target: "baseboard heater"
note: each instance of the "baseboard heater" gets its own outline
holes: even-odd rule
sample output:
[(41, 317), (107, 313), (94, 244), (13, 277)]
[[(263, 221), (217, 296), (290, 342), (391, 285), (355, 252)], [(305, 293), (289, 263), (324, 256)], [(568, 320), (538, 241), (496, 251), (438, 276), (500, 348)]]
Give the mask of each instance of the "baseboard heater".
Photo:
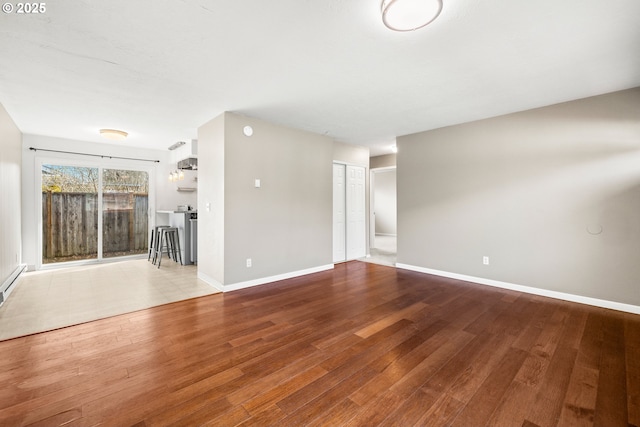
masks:
[(21, 273), (26, 270), (27, 264), (20, 264), (14, 271), (4, 282), (0, 288), (0, 306), (2, 306), (14, 288)]

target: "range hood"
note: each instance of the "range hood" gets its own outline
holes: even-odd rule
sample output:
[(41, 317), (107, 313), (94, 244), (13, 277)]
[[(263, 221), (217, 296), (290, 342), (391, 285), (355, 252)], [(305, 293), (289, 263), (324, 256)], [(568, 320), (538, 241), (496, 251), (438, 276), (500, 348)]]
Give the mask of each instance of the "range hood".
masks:
[(197, 157), (188, 157), (184, 159), (177, 162), (177, 168), (183, 170), (197, 170), (198, 166), (198, 161)]

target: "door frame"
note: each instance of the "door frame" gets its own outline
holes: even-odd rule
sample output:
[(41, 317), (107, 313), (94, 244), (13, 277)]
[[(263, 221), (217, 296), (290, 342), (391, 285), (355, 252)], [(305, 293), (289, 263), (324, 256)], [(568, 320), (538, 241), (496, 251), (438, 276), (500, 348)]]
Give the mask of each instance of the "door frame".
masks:
[[(361, 168), (363, 170), (364, 184), (363, 197), (364, 223), (363, 237), (364, 241), (364, 253), (362, 257), (369, 256), (368, 236), (367, 227), (368, 216), (367, 212), (368, 206), (367, 199), (368, 195), (367, 188), (369, 184), (367, 179), (369, 175), (367, 174), (368, 166), (340, 161), (332, 161), (332, 169), (336, 165), (340, 165), (344, 167), (345, 171), (345, 185), (344, 189), (345, 205), (345, 250), (344, 248), (345, 258), (342, 260), (335, 261), (334, 258), (335, 251), (332, 244), (332, 257), (333, 263), (338, 263), (352, 260), (358, 258), (350, 258), (348, 250), (348, 236), (349, 232), (347, 211), (348, 209), (348, 204), (346, 203), (347, 191), (346, 184), (347, 186), (347, 171), (349, 167)], [(335, 232), (333, 225), (332, 226), (332, 240), (333, 240)], [(333, 207), (332, 208), (332, 212), (334, 212)]]
[[(370, 169), (370, 182), (369, 225), (369, 249), (375, 247), (375, 236), (376, 232), (375, 227), (375, 179), (376, 173), (381, 173), (387, 172), (395, 169), (397, 174), (397, 165), (395, 166), (389, 166)], [(396, 198), (397, 196), (397, 185), (396, 187)]]
[[(108, 158), (99, 159), (79, 157), (72, 158), (52, 155), (42, 156), (36, 154), (35, 159), (34, 177), (35, 187), (35, 207), (37, 214), (35, 215), (36, 243), (35, 270), (43, 270), (74, 266), (113, 262), (129, 259), (141, 258), (145, 255), (133, 255), (103, 258), (102, 250), (103, 241), (102, 224), (103, 219), (102, 210), (103, 206), (102, 187), (102, 169), (123, 169), (147, 172), (149, 181), (148, 202), (148, 209), (147, 213), (149, 228), (153, 225), (156, 199), (156, 164), (143, 164), (139, 161)], [(99, 187), (97, 203), (99, 207), (98, 222), (98, 254), (96, 258), (86, 260), (70, 261), (48, 264), (43, 263), (42, 185), (42, 168), (43, 164), (50, 164), (68, 166), (98, 168), (98, 179)]]
[[(347, 234), (346, 227), (347, 227), (346, 218), (347, 214), (346, 209), (346, 164), (335, 162), (332, 165), (332, 263), (336, 263), (345, 262), (347, 258), (347, 249), (346, 238)], [(336, 183), (336, 166), (341, 169), (342, 182), (340, 194), (337, 194)], [(337, 199), (340, 203), (340, 207), (343, 212), (339, 228), (337, 218), (339, 216), (337, 210)]]

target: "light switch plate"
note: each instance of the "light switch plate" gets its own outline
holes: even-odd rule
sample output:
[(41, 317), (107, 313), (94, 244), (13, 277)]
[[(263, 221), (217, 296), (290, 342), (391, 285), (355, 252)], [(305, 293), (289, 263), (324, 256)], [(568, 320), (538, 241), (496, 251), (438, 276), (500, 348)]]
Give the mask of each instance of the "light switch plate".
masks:
[(255, 188), (260, 188), (261, 186), (261, 180), (259, 179), (255, 179)]

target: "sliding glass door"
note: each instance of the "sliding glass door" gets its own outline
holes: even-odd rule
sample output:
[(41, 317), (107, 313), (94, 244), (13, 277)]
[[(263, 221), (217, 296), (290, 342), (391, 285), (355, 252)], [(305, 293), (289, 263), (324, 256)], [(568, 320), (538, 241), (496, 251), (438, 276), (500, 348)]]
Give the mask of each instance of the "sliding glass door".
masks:
[(98, 259), (98, 201), (99, 175), (98, 168), (50, 164), (43, 164), (41, 169), (42, 177), (42, 264), (72, 261)]
[(146, 253), (148, 249), (148, 189), (149, 181), (148, 172), (118, 169), (103, 169), (102, 178), (102, 249), (103, 257), (113, 257)]
[(100, 166), (59, 164), (54, 162), (43, 162), (41, 166), (42, 199), (42, 265), (75, 261), (98, 261), (102, 259), (142, 254), (148, 251), (149, 186), (149, 171), (124, 168), (108, 168)]

